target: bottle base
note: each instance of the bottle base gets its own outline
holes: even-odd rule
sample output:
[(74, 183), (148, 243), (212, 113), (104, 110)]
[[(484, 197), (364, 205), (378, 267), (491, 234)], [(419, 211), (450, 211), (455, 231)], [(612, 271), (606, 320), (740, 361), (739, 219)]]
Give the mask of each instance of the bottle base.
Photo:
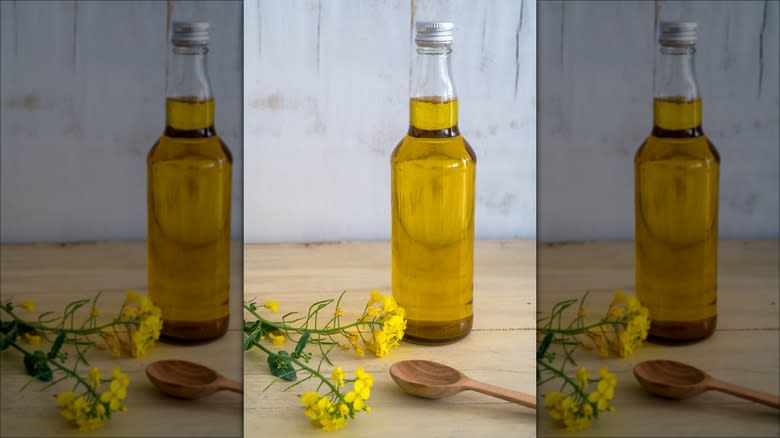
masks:
[(206, 321), (186, 321), (164, 320), (161, 332), (161, 337), (163, 340), (177, 342), (197, 342), (214, 340), (223, 336), (227, 331), (229, 320), (229, 316), (225, 316), (224, 318)]
[(650, 328), (648, 334), (653, 339), (662, 342), (680, 342), (697, 341), (705, 339), (713, 334), (716, 326), (717, 315), (707, 319), (695, 321), (687, 321), (683, 322), (677, 321), (665, 321), (651, 320)]
[(468, 317), (459, 320), (439, 322), (407, 320), (407, 327), (405, 331), (403, 339), (411, 343), (427, 345), (441, 345), (455, 342), (463, 338), (469, 334), (472, 328), (473, 320), (473, 314)]

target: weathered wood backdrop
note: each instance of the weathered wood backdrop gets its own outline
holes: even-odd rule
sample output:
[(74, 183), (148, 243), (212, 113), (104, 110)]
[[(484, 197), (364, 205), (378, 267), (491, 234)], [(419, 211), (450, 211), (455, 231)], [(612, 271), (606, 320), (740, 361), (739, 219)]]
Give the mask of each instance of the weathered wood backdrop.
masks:
[(1, 67), (0, 136), (1, 177), (0, 239), (4, 242), (45, 241), (72, 241), (145, 238), (146, 232), (146, 154), (163, 131), (165, 120), (164, 104), (166, 56), (170, 51), (168, 32), (170, 20), (208, 20), (212, 26), (208, 67), (216, 103), (216, 128), (234, 155), (233, 206), (233, 236), (241, 236), (242, 166), (242, 7), (241, 2), (171, 2), (1, 1)]
[(306, 1), (284, 2), (251, 0), (244, 2), (245, 240), (251, 242), (363, 239), (387, 239), (390, 233), (390, 155), (408, 127), (408, 103), (414, 20), (451, 20), (456, 26), (453, 54), (453, 73), (460, 102), (459, 126), (478, 156), (477, 175), (476, 227), (477, 237), (535, 237), (536, 127), (536, 3), (528, 0), (452, 1), (394, 0), (386, 1)]
[(777, 237), (780, 229), (778, 195), (780, 159), (778, 68), (778, 26), (780, 5), (777, 1), (717, 2), (539, 2), (539, 103), (538, 162), (539, 240), (553, 241), (633, 238), (633, 156), (652, 128), (653, 61), (657, 50), (655, 23), (662, 20), (693, 20), (699, 23), (696, 63), (697, 76), (703, 101), (703, 128), (721, 154), (720, 236), (738, 238)]

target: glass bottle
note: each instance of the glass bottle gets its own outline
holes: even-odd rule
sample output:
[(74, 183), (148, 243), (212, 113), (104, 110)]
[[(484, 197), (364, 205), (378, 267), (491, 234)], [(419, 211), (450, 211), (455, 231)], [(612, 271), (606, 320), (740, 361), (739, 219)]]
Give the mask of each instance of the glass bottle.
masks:
[(711, 335), (715, 329), (717, 313), (717, 263), (719, 172), (720, 160), (718, 152), (701, 130), (701, 103), (694, 71), (694, 58), (696, 38), (696, 22), (661, 22), (660, 27), (660, 54), (656, 60), (654, 92), (654, 126), (651, 134), (637, 152), (635, 158), (635, 232), (636, 288), (638, 299), (648, 308), (651, 321), (650, 335), (662, 339), (681, 341), (702, 339)]
[(214, 103), (208, 78), (206, 61), (209, 25), (204, 22), (174, 22), (172, 35), (173, 53), (169, 58), (166, 80), (166, 125), (164, 133), (150, 151), (147, 158), (148, 224), (148, 285), (150, 298), (162, 311), (163, 325), (162, 336), (187, 341), (200, 341), (220, 337), (226, 332), (228, 324), (231, 186), (232, 156), (214, 130)]
[(393, 152), (391, 158), (392, 264), (392, 292), (395, 299), (407, 312), (407, 328), (404, 337), (413, 342), (433, 344), (450, 342), (466, 336), (472, 328), (474, 212), (474, 197), (476, 158), (470, 146), (460, 134), (458, 127), (458, 102), (451, 73), (450, 58), (454, 24), (441, 22), (416, 22), (416, 57), (413, 68), (410, 102), (410, 126), (406, 135)]

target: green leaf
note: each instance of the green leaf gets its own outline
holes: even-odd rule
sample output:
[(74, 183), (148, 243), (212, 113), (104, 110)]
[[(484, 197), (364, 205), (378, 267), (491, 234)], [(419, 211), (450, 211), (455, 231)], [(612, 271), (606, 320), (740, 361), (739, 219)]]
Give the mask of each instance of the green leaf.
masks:
[(48, 358), (53, 359), (56, 357), (59, 351), (62, 346), (66, 336), (66, 334), (64, 331), (59, 333), (54, 342), (48, 354)]
[(48, 364), (48, 360), (46, 354), (42, 351), (38, 350), (31, 354), (27, 353), (24, 358), (24, 365), (29, 375), (42, 381), (51, 381), (53, 378), (53, 374)]
[(269, 355), (268, 360), (268, 364), (271, 371), (272, 375), (288, 381), (295, 381), (297, 378), (296, 372), (292, 364), (290, 355), (285, 351), (281, 351), (278, 353)]
[(261, 331), (259, 330), (255, 330), (254, 332), (250, 334), (245, 336), (243, 344), (244, 351), (248, 351), (252, 346), (258, 339), (260, 337)]
[(15, 340), (17, 336), (17, 330), (15, 325), (7, 326), (3, 323), (2, 332), (0, 335), (0, 351), (7, 349)]
[(299, 339), (293, 352), (292, 357), (296, 358), (300, 357), (302, 352), (305, 347), (310, 336), (310, 332), (304, 332), (300, 339)]
[(547, 332), (540, 345), (537, 352), (537, 360), (543, 358), (553, 338), (553, 332)]

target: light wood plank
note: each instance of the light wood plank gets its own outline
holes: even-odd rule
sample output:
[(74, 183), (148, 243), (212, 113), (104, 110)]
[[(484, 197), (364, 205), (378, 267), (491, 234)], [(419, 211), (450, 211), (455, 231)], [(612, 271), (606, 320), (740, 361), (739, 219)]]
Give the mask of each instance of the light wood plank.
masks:
[[(149, 436), (204, 436), (241, 437), (242, 396), (232, 393), (217, 393), (205, 399), (194, 401), (182, 401), (165, 396), (158, 392), (147, 379), (144, 372), (146, 365), (158, 359), (180, 358), (199, 362), (217, 369), (230, 379), (242, 380), (241, 330), (241, 242), (233, 242), (231, 290), (231, 320), (229, 332), (222, 339), (206, 344), (186, 346), (160, 343), (140, 359), (114, 359), (106, 352), (92, 351), (88, 357), (91, 363), (107, 373), (116, 366), (129, 374), (131, 381), (126, 402), (129, 409), (127, 413), (115, 415), (104, 427), (90, 436), (122, 436), (126, 437)], [(103, 316), (117, 312), (125, 296), (125, 289), (135, 288), (141, 293), (146, 293), (146, 242), (101, 242), (84, 244), (18, 244), (0, 246), (1, 266), (0, 289), (3, 299), (32, 299), (36, 301), (38, 311), (60, 311), (71, 300), (91, 297), (100, 290), (104, 290), (100, 308)], [(34, 383), (22, 392), (17, 391), (29, 380), (23, 368), (21, 353), (6, 350), (2, 354), (0, 386), (2, 390), (0, 416), (0, 435), (27, 437), (72, 436), (77, 433), (67, 425), (59, 413), (53, 398), (56, 393), (70, 388), (70, 384), (61, 384), (44, 392), (36, 391), (43, 385)]]
[[(337, 365), (350, 372), (361, 365), (374, 375), (376, 383), (368, 404), (375, 409), (371, 414), (362, 413), (346, 428), (340, 432), (339, 436), (508, 436), (529, 437), (535, 435), (535, 411), (469, 391), (440, 401), (422, 400), (403, 394), (388, 374), (389, 367), (396, 361), (415, 358), (436, 360), (461, 369), (470, 377), (528, 393), (535, 394), (535, 366), (533, 361), (535, 345), (535, 245), (533, 241), (477, 241), (475, 247), (475, 330), (460, 342), (444, 346), (428, 347), (403, 343), (382, 360), (372, 357), (358, 358), (350, 351), (334, 351), (333, 357)], [(357, 316), (367, 300), (369, 291), (376, 288), (387, 294), (390, 290), (390, 251), (388, 242), (362, 242), (312, 245), (285, 244), (273, 245), (247, 245), (245, 251), (245, 297), (261, 302), (266, 298), (279, 299), (281, 313), (294, 310), (303, 313), (314, 300), (335, 297), (343, 290), (347, 290), (342, 306), (347, 312), (345, 318)], [(305, 416), (297, 395), (316, 387), (315, 382), (307, 382), (285, 393), (284, 384), (279, 382), (263, 393), (262, 389), (272, 380), (263, 353), (251, 350), (244, 357), (245, 387), (245, 437), (259, 437), (270, 429), (288, 436), (302, 436), (318, 432)]]
[[(618, 412), (605, 415), (581, 436), (675, 436), (779, 436), (780, 426), (777, 410), (719, 393), (709, 392), (690, 400), (676, 401), (665, 400), (646, 393), (632, 375), (632, 367), (644, 359), (670, 359), (690, 363), (723, 380), (780, 395), (780, 332), (778, 328), (778, 280), (780, 268), (778, 261), (778, 240), (766, 241), (724, 241), (720, 243), (718, 307), (718, 328), (712, 337), (697, 343), (673, 346), (648, 343), (626, 359), (601, 359), (594, 352), (578, 351), (577, 362), (593, 372), (604, 366), (617, 374), (618, 382), (614, 402)], [(581, 243), (541, 245), (539, 253), (540, 314), (548, 315), (553, 304), (564, 299), (580, 297), (586, 289), (591, 289), (588, 308), (591, 315), (606, 310), (616, 287), (633, 293), (633, 242), (588, 242)], [(540, 408), (539, 423), (539, 436), (568, 436)], [(539, 388), (540, 407), (543, 394), (558, 389), (556, 385), (549, 383)]]

